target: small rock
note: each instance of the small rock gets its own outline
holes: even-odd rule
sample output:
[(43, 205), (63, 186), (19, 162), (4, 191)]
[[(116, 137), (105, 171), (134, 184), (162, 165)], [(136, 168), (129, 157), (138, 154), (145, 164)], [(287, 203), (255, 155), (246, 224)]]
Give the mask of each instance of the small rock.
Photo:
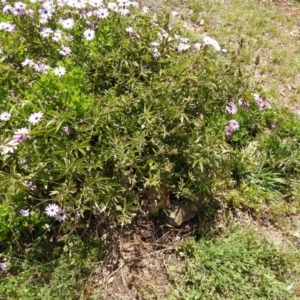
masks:
[(189, 220), (195, 216), (198, 212), (198, 210), (196, 206), (192, 207), (189, 207), (177, 206), (173, 208), (173, 209), (169, 214), (168, 218), (167, 216), (167, 221), (170, 225), (175, 226), (179, 226), (184, 222)]
[(201, 19), (199, 23), (199, 26), (204, 26), (204, 19)]

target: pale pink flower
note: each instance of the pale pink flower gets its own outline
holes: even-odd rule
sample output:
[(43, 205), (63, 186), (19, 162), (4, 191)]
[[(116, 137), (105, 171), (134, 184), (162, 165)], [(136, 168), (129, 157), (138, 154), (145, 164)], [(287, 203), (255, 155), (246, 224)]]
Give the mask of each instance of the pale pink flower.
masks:
[(226, 111), (232, 114), (236, 114), (237, 112), (237, 108), (234, 102), (232, 101), (230, 101), (226, 107)]
[(47, 74), (50, 68), (49, 66), (43, 63), (39, 63), (41, 62), (38, 63), (33, 65), (33, 68), (38, 72), (43, 74)]
[(256, 102), (258, 105), (260, 110), (261, 110), (265, 107), (265, 103), (262, 98), (258, 98), (257, 97)]
[(25, 14), (26, 10), (26, 4), (23, 3), (23, 2), (17, 1), (19, 2), (15, 2), (13, 10), (13, 14), (16, 15), (20, 16), (21, 15)]
[(233, 135), (233, 131), (231, 127), (227, 125), (225, 128), (225, 132), (226, 136), (231, 137)]
[(35, 189), (36, 191), (37, 186), (36, 188), (36, 184), (35, 186), (31, 181), (27, 183), (27, 185), (29, 189), (34, 191)]
[(7, 4), (3, 7), (2, 11), (5, 13), (12, 13), (13, 9), (13, 7), (11, 5)]
[(61, 46), (61, 48), (59, 52), (61, 55), (66, 56), (70, 54), (71, 53), (71, 49), (69, 47), (65, 46)]
[(239, 121), (232, 119), (234, 120), (230, 120), (228, 123), (228, 126), (230, 126), (230, 128), (234, 131), (239, 129), (240, 127), (239, 123), (237, 122)]
[(121, 8), (118, 9), (118, 12), (123, 16), (129, 16), (130, 15), (130, 11), (126, 8), (121, 7)]
[(65, 221), (67, 218), (66, 213), (65, 215), (65, 210), (61, 208), (60, 208), (57, 213), (56, 215), (56, 219), (61, 222)]
[(265, 101), (265, 106), (267, 109), (271, 109), (272, 107), (270, 103), (266, 102)]

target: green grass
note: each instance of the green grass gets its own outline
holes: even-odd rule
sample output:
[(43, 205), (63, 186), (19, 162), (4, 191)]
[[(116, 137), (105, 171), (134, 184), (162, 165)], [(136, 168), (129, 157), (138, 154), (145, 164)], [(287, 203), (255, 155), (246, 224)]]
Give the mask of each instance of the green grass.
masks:
[[(275, 3), (265, 5), (259, 4), (257, 0), (236, 0), (226, 1), (205, 0), (201, 1), (197, 0), (182, 0), (179, 5), (177, 1), (172, 1), (172, 6), (182, 7), (182, 13), (180, 16), (185, 22), (194, 24), (197, 29), (195, 35), (197, 36), (205, 34), (209, 35), (217, 39), (221, 44), (225, 48), (230, 52), (239, 52), (238, 58), (242, 69), (249, 75), (253, 75), (252, 85), (259, 84), (271, 98), (272, 97), (275, 103), (285, 104), (296, 107), (299, 100), (298, 93), (296, 89), (299, 85), (298, 72), (300, 65), (300, 59), (299, 52), (300, 42), (297, 36), (297, 15), (286, 11), (286, 7)], [(204, 26), (198, 26), (200, 20), (204, 20)], [(299, 2), (292, 2), (294, 6), (299, 7)], [(291, 90), (288, 86), (293, 87)]]
[[(79, 300), (92, 299), (93, 290), (90, 286), (91, 277), (93, 273), (96, 263), (103, 257), (105, 248), (103, 242), (92, 238), (83, 240), (77, 237), (73, 237), (66, 241), (63, 253), (59, 247), (53, 249), (52, 257), (42, 259), (38, 259), (33, 255), (21, 256), (16, 256), (9, 261), (10, 272), (0, 277), (0, 299), (39, 300)], [(39, 250), (43, 253), (43, 247), (47, 248), (50, 246), (43, 243)], [(38, 253), (38, 248), (34, 250)]]
[(170, 273), (177, 285), (176, 290), (169, 299), (185, 299), (189, 300), (204, 299), (208, 300), (218, 299), (222, 300), (231, 299), (241, 300), (248, 299), (281, 299), (296, 299), (293, 295), (292, 287), (299, 281), (298, 264), (300, 252), (297, 250), (293, 252), (286, 252), (280, 251), (267, 241), (259, 238), (256, 232), (250, 229), (244, 230), (234, 228), (228, 230), (219, 238), (201, 238), (198, 242), (193, 238), (187, 241), (185, 245), (180, 252), (186, 261), (186, 269), (179, 274), (170, 267)]

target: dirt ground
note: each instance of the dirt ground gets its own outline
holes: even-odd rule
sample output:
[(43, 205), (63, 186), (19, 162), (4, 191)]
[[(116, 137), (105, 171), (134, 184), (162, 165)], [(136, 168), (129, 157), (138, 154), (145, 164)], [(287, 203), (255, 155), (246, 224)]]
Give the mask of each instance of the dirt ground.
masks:
[(102, 234), (105, 238), (109, 246), (105, 259), (99, 263), (93, 274), (94, 289), (102, 291), (100, 299), (106, 300), (147, 299), (166, 299), (172, 279), (170, 275), (171, 270), (180, 272), (184, 267), (184, 262), (180, 257), (176, 249), (187, 237), (193, 235), (195, 231), (194, 225), (196, 224), (193, 220), (177, 229), (167, 225), (161, 220), (147, 219), (143, 216), (138, 216), (131, 225), (122, 228), (118, 226), (106, 228)]

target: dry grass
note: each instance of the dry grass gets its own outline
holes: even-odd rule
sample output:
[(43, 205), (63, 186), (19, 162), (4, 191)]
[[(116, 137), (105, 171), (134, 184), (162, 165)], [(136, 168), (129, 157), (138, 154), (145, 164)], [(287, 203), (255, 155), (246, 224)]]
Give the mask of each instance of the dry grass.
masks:
[[(300, 100), (299, 96), (300, 86), (300, 77), (299, 73), (300, 63), (300, 41), (299, 37), (300, 5), (298, 1), (268, 1), (246, 0), (184, 0), (180, 1), (168, 1), (164, 4), (171, 8), (171, 13), (184, 29), (190, 31), (191, 38), (198, 39), (205, 35), (209, 35), (217, 39), (223, 47), (233, 54), (239, 53), (238, 57), (243, 71), (252, 77), (252, 86), (260, 85), (273, 103), (280, 103), (294, 109), (300, 109)], [(158, 11), (164, 1), (149, 1), (154, 10)]]

